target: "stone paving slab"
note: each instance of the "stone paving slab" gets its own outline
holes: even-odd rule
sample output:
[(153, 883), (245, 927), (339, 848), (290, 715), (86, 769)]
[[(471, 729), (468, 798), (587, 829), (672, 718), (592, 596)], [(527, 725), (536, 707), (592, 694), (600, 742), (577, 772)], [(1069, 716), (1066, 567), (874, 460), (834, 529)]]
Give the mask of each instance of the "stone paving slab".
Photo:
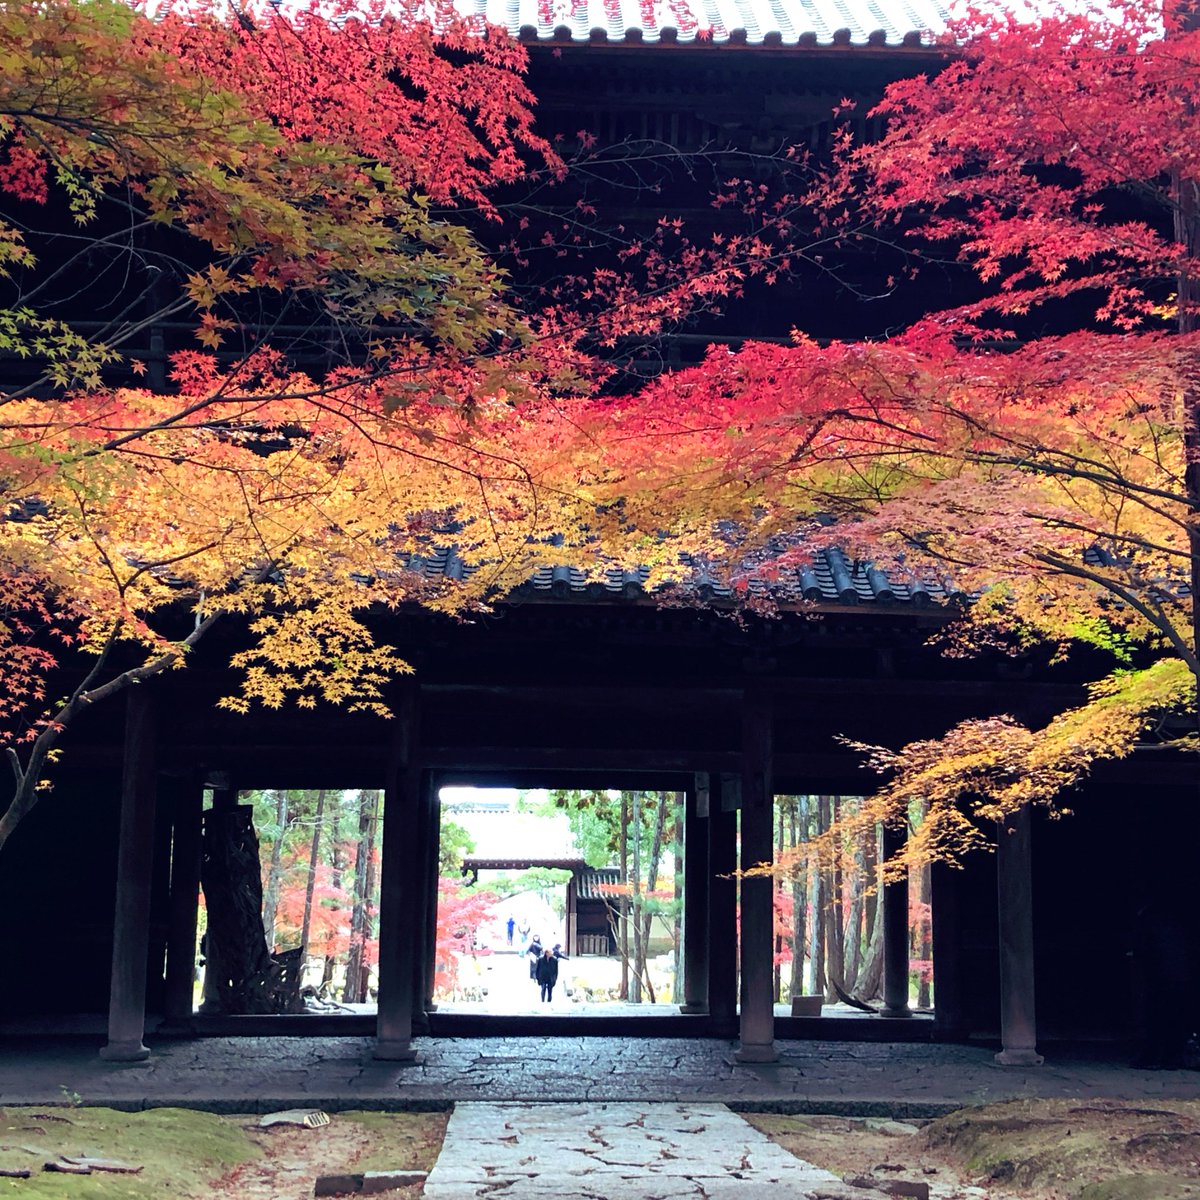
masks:
[(0, 1104), (61, 1104), (77, 1095), (82, 1102), (132, 1109), (177, 1104), (226, 1112), (264, 1112), (295, 1107), (407, 1109), (445, 1108), (464, 1101), (594, 1103), (628, 1101), (723, 1103), (735, 1108), (856, 1115), (933, 1116), (970, 1104), (1026, 1097), (1120, 1098), (1150, 1102), (1200, 1098), (1200, 1072), (1133, 1070), (1112, 1059), (1071, 1055), (1048, 1046), (1043, 1067), (999, 1067), (986, 1046), (779, 1041), (780, 1061), (774, 1064), (739, 1064), (734, 1058), (735, 1043), (719, 1039), (587, 1037), (420, 1038), (414, 1043), (421, 1060), (413, 1066), (373, 1059), (373, 1039), (362, 1037), (241, 1037), (151, 1041), (152, 1057), (140, 1064), (107, 1063), (98, 1057), (101, 1039), (9, 1036), (0, 1037)]
[(557, 1196), (593, 1200), (677, 1200), (726, 1197), (808, 1197), (821, 1184), (837, 1183), (836, 1176), (799, 1159), (773, 1143), (723, 1105), (614, 1103), (537, 1105), (471, 1102), (458, 1105), (451, 1116), (441, 1154), (425, 1185), (424, 1195), (431, 1200), (470, 1200), (477, 1197), (516, 1200)]

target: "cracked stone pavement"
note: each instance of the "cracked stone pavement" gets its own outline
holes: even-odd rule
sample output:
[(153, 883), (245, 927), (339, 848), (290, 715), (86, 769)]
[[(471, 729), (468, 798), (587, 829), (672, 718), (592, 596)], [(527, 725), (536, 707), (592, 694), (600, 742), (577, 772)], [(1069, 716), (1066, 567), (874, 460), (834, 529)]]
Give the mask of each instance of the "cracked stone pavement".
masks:
[(720, 1200), (760, 1195), (791, 1198), (841, 1194), (837, 1176), (792, 1156), (721, 1104), (508, 1104), (469, 1102), (456, 1105), (441, 1154), (424, 1187), (427, 1200), (449, 1200), (566, 1197), (582, 1200)]

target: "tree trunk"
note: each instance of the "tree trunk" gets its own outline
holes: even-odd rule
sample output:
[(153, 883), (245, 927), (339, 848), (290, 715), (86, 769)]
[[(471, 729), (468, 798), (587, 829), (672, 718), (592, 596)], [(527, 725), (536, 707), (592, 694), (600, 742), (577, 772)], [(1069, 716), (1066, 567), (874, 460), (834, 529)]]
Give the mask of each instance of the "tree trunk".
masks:
[(204, 815), (201, 879), (208, 919), (206, 972), (210, 973), (216, 987), (206, 987), (206, 1003), (215, 999), (222, 1014), (261, 1014), (275, 1011), (277, 972), (273, 967), (264, 936), (262, 917), (262, 883), (258, 846), (249, 805), (225, 809), (211, 808)]
[(643, 898), (643, 908), (641, 941), (642, 951), (641, 976), (650, 1003), (656, 1003), (656, 998), (648, 967), (649, 951), (654, 902), (651, 894), (657, 887), (664, 838), (668, 801), (675, 793), (658, 792), (657, 803), (652, 839), (647, 867), (647, 880)]
[[(806, 913), (807, 873), (797, 866), (792, 877), (791, 885), (793, 912), (793, 955), (790, 988), (792, 997), (804, 993), (804, 969), (806, 938)], [(799, 847), (800, 818), (804, 801), (803, 797), (795, 797), (790, 815), (790, 832), (792, 849)]]
[[(836, 1002), (837, 996), (833, 989), (834, 982), (844, 987), (844, 951), (842, 916), (842, 875), (839, 849), (832, 840), (827, 843), (825, 878), (823, 886), (825, 905), (826, 977), (826, 1001)], [(838, 814), (837, 797), (823, 796), (818, 799), (822, 812), (822, 826), (825, 831), (831, 830), (836, 822)]]
[(311, 841), (301, 933), (301, 975), (307, 958), (320, 843), (322, 829), (326, 791), (322, 788), (318, 793), (312, 840)]
[(877, 827), (874, 837), (872, 854), (875, 897), (870, 909), (871, 917), (869, 924), (869, 941), (859, 973), (856, 995), (860, 999), (868, 1001), (880, 998), (882, 994), (883, 952), (884, 947), (883, 932), (883, 905), (879, 901), (881, 881), (881, 869), (879, 861), (878, 844), (879, 831)]
[[(824, 995), (826, 987), (825, 960), (825, 944), (826, 940), (824, 852), (819, 852), (810, 865), (810, 909), (812, 920), (812, 930), (810, 936), (810, 978), (808, 992), (813, 995)], [(813, 808), (811, 823), (812, 837), (819, 838), (822, 832), (822, 808), (819, 798)]]
[(674, 876), (673, 901), (673, 957), (672, 998), (675, 1003), (682, 1003), (682, 956), (683, 872), (682, 867), (684, 848), (685, 793), (677, 791), (674, 795), (674, 825), (673, 848)]
[(272, 951), (276, 948), (275, 935), (275, 927), (282, 876), (282, 852), (287, 819), (288, 795), (283, 789), (275, 792), (275, 825), (277, 832), (272, 848), (267, 883), (264, 894), (263, 911), (263, 924), (267, 945)]
[[(782, 885), (778, 880), (772, 879), (773, 897), (773, 927), (774, 931), (773, 944), (774, 953), (773, 976), (773, 998), (775, 1003), (781, 1002), (783, 936), (780, 920), (778, 903), (782, 895)], [(774, 856), (776, 862), (781, 861), (785, 846), (785, 805), (776, 800), (776, 834)]]
[[(621, 964), (621, 976), (620, 995), (622, 1000), (628, 1002), (630, 998), (629, 955), (629, 896), (623, 892), (619, 897), (619, 949)], [(628, 847), (629, 793), (622, 791), (620, 795), (620, 830), (619, 843), (620, 865), (620, 882), (627, 886), (629, 882)]]
[(351, 927), (345, 985), (342, 998), (344, 1003), (364, 1003), (367, 997), (369, 975), (366, 958), (366, 943), (370, 936), (370, 906), (373, 889), (374, 866), (372, 853), (375, 837), (379, 795), (377, 790), (360, 791), (359, 808), (359, 835), (355, 851), (353, 904), (351, 918)]
[(633, 965), (630, 1000), (635, 1003), (642, 1003), (642, 983), (645, 972), (645, 949), (642, 928), (641, 867), (641, 808), (642, 792), (634, 791), (631, 796), (631, 821), (633, 838), (631, 871), (632, 881)]
[(850, 876), (849, 883), (851, 895), (849, 912), (846, 925), (845, 948), (845, 989), (853, 994), (860, 968), (862, 956), (862, 936), (864, 880), (862, 844), (860, 840), (850, 859)]

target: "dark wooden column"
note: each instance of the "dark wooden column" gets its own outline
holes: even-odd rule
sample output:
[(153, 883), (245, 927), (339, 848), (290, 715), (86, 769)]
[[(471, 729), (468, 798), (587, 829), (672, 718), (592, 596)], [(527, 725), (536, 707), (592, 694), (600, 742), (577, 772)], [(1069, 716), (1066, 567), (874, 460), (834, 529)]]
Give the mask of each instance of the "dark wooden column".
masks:
[(145, 1009), (156, 802), (156, 741), (155, 708), (149, 685), (140, 684), (127, 691), (116, 901), (107, 1044), (100, 1051), (101, 1057), (113, 1061), (141, 1061), (150, 1055), (144, 1044)]
[(964, 1033), (962, 993), (962, 937), (959, 916), (959, 899), (958, 878), (962, 873), (944, 863), (934, 863), (931, 868), (932, 947), (934, 970), (935, 1024), (938, 1040), (958, 1040)]
[(1036, 1050), (1035, 986), (1031, 868), (1032, 862), (1032, 825), (1030, 808), (1026, 805), (998, 830), (997, 849), (1002, 1050), (994, 1058), (1002, 1065), (1028, 1066), (1042, 1064), (1043, 1058)]
[[(773, 880), (769, 875), (741, 879), (740, 934), (741, 1002), (737, 1059), (743, 1062), (771, 1062), (779, 1058), (774, 1039), (773, 937), (774, 929)], [(741, 842), (741, 867), (743, 871), (773, 862), (772, 714), (769, 697), (755, 688), (746, 691), (743, 708)]]
[(684, 1013), (708, 1013), (709, 931), (708, 927), (709, 887), (709, 829), (710, 775), (700, 772), (686, 794), (685, 806), (683, 881), (682, 970), (683, 974), (680, 1011)]
[(419, 904), (414, 916), (418, 923), (419, 940), (417, 955), (418, 969), (415, 980), (418, 991), (415, 997), (414, 1032), (424, 1034), (429, 1032), (428, 1014), (435, 1011), (437, 1007), (433, 997), (436, 973), (436, 939), (440, 838), (440, 782), (435, 772), (424, 771), (420, 781), (420, 803), (418, 834), (423, 850)]
[[(222, 995), (221, 977), (224, 960), (228, 960), (228, 950), (221, 945), (218, 930), (210, 924), (205, 935), (205, 965), (202, 989), (202, 996), (199, 1012), (204, 1015), (219, 1015), (224, 1013), (225, 1005)], [(237, 808), (239, 791), (227, 773), (221, 770), (210, 778), (212, 793), (212, 813), (228, 813)], [(204, 842), (204, 818), (202, 812), (201, 831), (201, 861), (203, 864)]]
[(736, 808), (737, 778), (714, 773), (710, 775), (709, 844), (709, 876), (707, 925), (709, 934), (708, 997), (711, 1031), (716, 1036), (733, 1036), (737, 1030), (737, 880), (733, 877), (737, 867), (737, 815)]
[(164, 1015), (168, 1022), (177, 1023), (189, 1020), (193, 1016), (198, 899), (201, 867), (203, 784), (199, 776), (178, 778), (171, 781), (172, 807), (172, 845), (164, 1003)]
[[(908, 1001), (910, 953), (909, 948), (909, 894), (907, 874), (902, 878), (884, 886), (882, 898), (883, 908), (884, 963), (883, 972), (883, 1015), (896, 1018), (912, 1016)], [(904, 849), (907, 839), (907, 825), (903, 822), (883, 825), (883, 855), (885, 863), (899, 855)]]
[(419, 809), (420, 772), (416, 762), (419, 733), (419, 696), (416, 688), (408, 688), (397, 705), (395, 733), (384, 789), (384, 814), (380, 876), (378, 998), (376, 1058), (404, 1062), (417, 1060), (412, 1045), (413, 1027), (414, 977), (417, 973), (415, 907), (418, 903), (422, 850), (415, 828)]

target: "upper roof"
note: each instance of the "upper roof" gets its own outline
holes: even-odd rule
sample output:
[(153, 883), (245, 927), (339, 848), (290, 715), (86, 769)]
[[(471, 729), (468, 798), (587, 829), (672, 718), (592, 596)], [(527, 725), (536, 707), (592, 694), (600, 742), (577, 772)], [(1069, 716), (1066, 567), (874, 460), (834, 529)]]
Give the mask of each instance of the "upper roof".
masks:
[[(863, 604), (885, 607), (898, 604), (919, 608), (967, 601), (968, 595), (951, 580), (886, 572), (869, 562), (852, 560), (837, 546), (816, 550), (809, 565), (773, 569), (768, 579), (750, 569), (743, 591), (695, 564), (688, 579), (678, 586), (657, 591), (648, 590), (649, 569), (610, 567), (601, 578), (590, 577), (583, 569), (567, 566), (543, 566), (507, 596), (510, 601), (542, 600), (559, 601), (650, 601), (660, 604), (672, 598), (694, 598), (705, 604), (738, 606), (748, 600), (769, 598), (786, 607), (813, 604), (829, 606), (856, 606)], [(406, 566), (428, 581), (462, 582), (476, 571), (449, 545), (437, 545), (422, 555), (409, 557)]]
[(455, 0), (458, 11), (504, 27), (524, 41), (580, 43), (599, 42), (774, 46), (862, 45), (923, 45), (946, 28), (949, 7), (945, 0)]

